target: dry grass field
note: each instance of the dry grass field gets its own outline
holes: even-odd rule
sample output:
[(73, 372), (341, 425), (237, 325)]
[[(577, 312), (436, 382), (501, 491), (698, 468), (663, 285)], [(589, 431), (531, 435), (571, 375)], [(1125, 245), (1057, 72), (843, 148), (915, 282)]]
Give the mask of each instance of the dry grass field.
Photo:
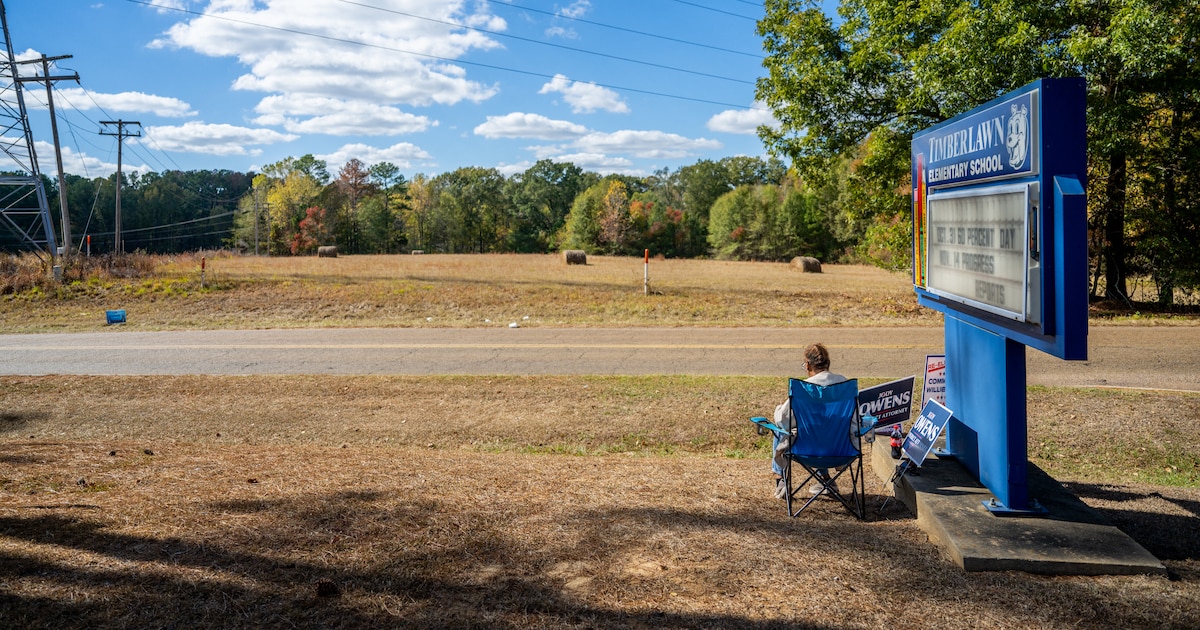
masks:
[[(829, 500), (793, 520), (772, 496), (766, 438), (757, 436), (745, 418), (767, 410), (779, 393), (775, 379), (744, 377), (57, 377), (0, 378), (0, 615), (6, 627), (280, 627), (693, 628), (876, 627), (919, 628), (1196, 627), (1200, 622), (1200, 548), (1197, 428), (1200, 395), (1033, 389), (1030, 395), (1031, 457), (1166, 562), (1173, 577), (1046, 577), (1020, 573), (966, 574), (939, 554), (902, 506), (879, 507), (890, 491), (874, 478), (868, 484), (870, 520), (857, 522)], [(1108, 412), (1146, 416), (1163, 407), (1177, 413), (1134, 436), (1115, 431)]]
[(87, 330), (103, 327), (106, 309), (126, 309), (131, 329), (349, 327), (478, 327), (520, 320), (533, 326), (774, 326), (937, 325), (941, 318), (916, 304), (908, 275), (862, 266), (826, 266), (823, 274), (803, 274), (786, 264), (682, 260), (650, 260), (650, 295), (644, 294), (644, 262), (639, 258), (589, 256), (587, 265), (565, 265), (557, 255), (434, 255), (262, 258), (208, 255), (204, 289), (200, 285), (200, 255), (155, 258), (154, 269), (73, 280), (56, 289), (40, 288), (0, 292), (0, 329), (10, 332), (33, 332)]
[[(411, 255), (271, 258), (212, 253), (169, 256), (133, 256), (89, 259), (69, 266), (61, 286), (46, 281), (47, 272), (36, 258), (0, 259), (0, 330), (11, 333), (83, 331), (104, 327), (104, 310), (123, 309), (129, 314), (128, 328), (143, 330), (236, 328), (387, 327), (482, 327), (520, 320), (524, 325), (567, 327), (749, 326), (763, 327), (896, 326), (941, 325), (940, 315), (917, 305), (909, 274), (856, 265), (825, 265), (822, 274), (803, 274), (789, 264), (693, 260), (650, 260), (647, 296), (642, 258), (589, 256), (586, 265), (565, 265), (558, 255)], [(1192, 307), (1152, 313), (1150, 305), (1093, 304), (1093, 316), (1111, 324), (1200, 325), (1200, 311)], [(207, 263), (202, 287), (200, 259)]]
[[(1171, 577), (1046, 577), (1015, 572), (965, 574), (933, 548), (908, 512), (894, 502), (879, 509), (890, 489), (869, 480), (869, 520), (860, 523), (826, 499), (794, 520), (773, 497), (766, 442), (745, 419), (767, 413), (780, 396), (780, 382), (758, 377), (489, 377), (300, 376), (184, 377), (0, 377), (0, 628), (363, 628), (1059, 628), (1200, 628), (1200, 394), (1030, 388), (1030, 458), (1165, 562)], [(642, 295), (642, 260), (590, 257), (587, 267), (566, 267), (554, 256), (395, 256), (287, 259), (209, 258), (205, 289), (199, 287), (198, 258), (163, 259), (154, 270), (82, 280), (54, 291), (22, 289), (0, 295), (0, 326), (6, 333), (100, 328), (106, 308), (127, 308), (131, 329), (374, 326), (486, 327), (517, 319), (530, 326), (694, 326), (937, 325), (941, 320), (915, 305), (907, 276), (861, 267), (827, 267), (824, 275), (799, 274), (786, 265), (651, 260), (651, 296)]]

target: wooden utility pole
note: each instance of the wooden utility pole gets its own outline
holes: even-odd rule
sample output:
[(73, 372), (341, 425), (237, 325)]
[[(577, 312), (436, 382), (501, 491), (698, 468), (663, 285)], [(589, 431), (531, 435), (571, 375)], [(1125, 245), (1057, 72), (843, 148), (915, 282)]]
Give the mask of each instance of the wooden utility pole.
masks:
[(118, 253), (123, 253), (123, 244), (121, 234), (121, 210), (122, 154), (123, 139), (127, 137), (141, 137), (141, 132), (129, 132), (125, 130), (125, 125), (135, 125), (140, 126), (141, 122), (116, 120), (118, 121), (101, 121), (101, 125), (117, 125), (116, 133), (103, 130), (100, 131), (100, 135), (116, 136), (118, 140), (118, 161), (116, 177), (115, 222), (115, 237), (114, 250)]
[(75, 73), (71, 75), (55, 76), (50, 76), (50, 62), (71, 58), (72, 54), (53, 57), (48, 57), (44, 55), (39, 59), (16, 62), (20, 64), (41, 63), (44, 73), (40, 76), (15, 78), (16, 82), (44, 82), (46, 87), (47, 99), (56, 158), (60, 208), (62, 225), (62, 236), (61, 245), (63, 256), (70, 256), (72, 245), (65, 178), (61, 148), (59, 140), (52, 88), (53, 82), (61, 80), (73, 80), (79, 83), (79, 74)]

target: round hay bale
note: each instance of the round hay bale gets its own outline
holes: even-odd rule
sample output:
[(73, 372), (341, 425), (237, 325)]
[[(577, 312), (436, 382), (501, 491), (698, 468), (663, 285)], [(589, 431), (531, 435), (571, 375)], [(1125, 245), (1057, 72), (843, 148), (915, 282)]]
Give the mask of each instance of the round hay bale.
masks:
[(822, 273), (821, 262), (817, 259), (812, 257), (802, 256), (797, 256), (791, 260), (791, 265), (800, 271), (806, 273)]
[(582, 250), (564, 250), (562, 253), (564, 262), (568, 265), (587, 265), (587, 259), (586, 252)]
[(337, 246), (319, 246), (317, 252), (317, 257), (323, 257), (336, 258), (338, 255)]

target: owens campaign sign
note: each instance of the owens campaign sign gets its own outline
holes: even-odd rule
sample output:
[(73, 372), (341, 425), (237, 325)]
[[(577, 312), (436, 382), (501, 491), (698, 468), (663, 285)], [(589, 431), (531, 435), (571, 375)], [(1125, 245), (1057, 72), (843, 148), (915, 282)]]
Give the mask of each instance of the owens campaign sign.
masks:
[(952, 413), (949, 409), (933, 400), (929, 400), (925, 405), (920, 415), (909, 432), (903, 445), (903, 451), (918, 466), (922, 465), (933, 447), (935, 442), (950, 420)]
[(910, 376), (859, 391), (859, 416), (871, 415), (877, 417), (877, 426), (893, 424), (907, 421), (910, 417), (913, 388), (915, 376)]

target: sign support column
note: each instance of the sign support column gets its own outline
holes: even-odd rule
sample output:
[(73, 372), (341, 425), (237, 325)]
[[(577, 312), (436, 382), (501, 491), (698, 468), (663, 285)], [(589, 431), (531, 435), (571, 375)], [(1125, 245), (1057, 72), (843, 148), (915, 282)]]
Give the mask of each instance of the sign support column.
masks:
[[(973, 325), (948, 313), (945, 318), (946, 374), (946, 405), (955, 412), (947, 428), (947, 450), (993, 492), (998, 503), (987, 506), (994, 512), (1038, 512), (1041, 507), (1029, 498), (1027, 478), (1026, 354), (1024, 345)], [(981, 449), (989, 452), (981, 457)]]

